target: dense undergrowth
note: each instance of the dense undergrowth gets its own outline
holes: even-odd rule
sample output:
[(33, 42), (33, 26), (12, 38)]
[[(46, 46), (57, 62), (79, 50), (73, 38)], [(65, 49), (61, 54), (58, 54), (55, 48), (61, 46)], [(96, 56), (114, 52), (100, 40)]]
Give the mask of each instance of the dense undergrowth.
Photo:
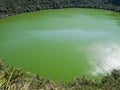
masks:
[(77, 77), (65, 84), (59, 83), (60, 82), (55, 82), (49, 79), (38, 76), (40, 75), (33, 74), (29, 72), (26, 72), (21, 69), (13, 67), (10, 67), (6, 65), (1, 61), (0, 62), (0, 90), (120, 90), (120, 70), (114, 70), (110, 73), (112, 74), (108, 74), (101, 79), (100, 81), (95, 80), (91, 80), (87, 79), (84, 75), (81, 79), (81, 77)]
[(30, 12), (35, 11), (49, 9), (53, 9), (68, 8), (96, 8), (109, 10), (118, 11), (119, 13), (120, 9), (120, 0), (0, 0), (0, 18), (2, 18), (8, 16), (17, 14), (26, 12)]

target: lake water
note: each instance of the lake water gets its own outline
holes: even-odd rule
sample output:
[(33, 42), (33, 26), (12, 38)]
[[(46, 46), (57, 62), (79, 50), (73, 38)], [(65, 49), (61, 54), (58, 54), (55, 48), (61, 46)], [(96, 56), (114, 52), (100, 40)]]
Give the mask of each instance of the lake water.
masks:
[(120, 13), (110, 11), (94, 9), (86, 9), (75, 8), (71, 9), (67, 9), (47, 10), (41, 11), (22, 14), (17, 15), (8, 17), (0, 20), (0, 58), (4, 59), (8, 65), (18, 67), (22, 67), (24, 70), (39, 74), (39, 75), (50, 78), (57, 81), (65, 81), (70, 80), (76, 76), (81, 76), (85, 75), (91, 78), (96, 78), (110, 72), (111, 70), (120, 68)]

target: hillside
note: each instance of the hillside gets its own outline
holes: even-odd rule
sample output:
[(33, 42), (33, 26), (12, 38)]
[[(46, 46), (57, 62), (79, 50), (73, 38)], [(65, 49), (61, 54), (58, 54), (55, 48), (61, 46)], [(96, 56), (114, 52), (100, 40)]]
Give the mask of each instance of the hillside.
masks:
[(17, 14), (27, 12), (42, 10), (49, 9), (67, 8), (96, 8), (109, 10), (118, 11), (119, 13), (120, 9), (120, 0), (0, 0), (0, 18), (8, 16)]
[(0, 60), (0, 90), (120, 90), (120, 70), (113, 70), (110, 75), (109, 73), (108, 75), (103, 77), (100, 81), (91, 80), (87, 79), (84, 75), (81, 79), (81, 77), (77, 77), (65, 84), (61, 82), (62, 83), (55, 82), (49, 79), (41, 77), (41, 76), (35, 74), (29, 73), (31, 72), (26, 72), (21, 69), (13, 67), (10, 67), (6, 65)]

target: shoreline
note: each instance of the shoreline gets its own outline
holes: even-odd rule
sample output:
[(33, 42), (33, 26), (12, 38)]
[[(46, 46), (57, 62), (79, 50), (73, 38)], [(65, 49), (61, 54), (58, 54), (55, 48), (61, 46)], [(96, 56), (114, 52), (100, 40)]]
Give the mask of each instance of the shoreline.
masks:
[[(80, 77), (76, 77), (70, 81), (66, 82), (68, 83), (56, 82), (50, 79), (42, 77), (39, 75), (30, 73), (19, 68), (7, 66), (0, 58), (0, 90), (120, 90), (120, 70), (115, 70), (111, 71), (111, 73), (104, 76), (99, 80), (101, 81), (93, 80), (89, 80), (86, 76)], [(105, 6), (107, 7), (94, 6), (87, 4), (83, 5), (76, 2), (76, 4), (67, 2), (65, 2), (62, 6), (61, 3), (62, 0), (58, 0), (58, 2), (54, 0), (53, 0), (54, 2), (52, 3), (60, 3), (60, 4), (53, 4), (53, 6), (50, 5), (52, 4), (47, 2), (49, 2), (49, 0), (40, 0), (44, 4), (37, 4), (37, 1), (35, 0), (31, 0), (32, 2), (25, 0), (26, 2), (20, 3), (20, 1), (16, 1), (17, 3), (14, 7), (14, 3), (9, 0), (5, 0), (3, 1), (4, 2), (0, 1), (0, 19), (10, 16), (11, 16), (23, 13), (36, 11), (49, 10), (56, 9), (75, 8), (81, 8), (98, 9), (109, 10), (117, 12), (120, 12), (120, 5), (116, 6), (109, 4), (105, 4), (109, 6)], [(35, 3), (35, 5), (31, 6), (28, 5), (32, 4)], [(30, 4), (26, 5), (26, 3), (29, 2)], [(1, 6), (4, 6), (4, 8), (1, 8)], [(53, 1), (51, 0), (50, 0), (51, 3)], [(72, 1), (76, 1), (78, 0), (74, 0)], [(27, 6), (23, 7), (25, 5)], [(5, 5), (7, 4), (8, 6)], [(16, 0), (12, 0), (14, 1)], [(4, 5), (1, 5), (2, 4)], [(41, 5), (43, 6), (40, 6)]]
[(120, 1), (115, 2), (114, 0), (105, 0), (107, 1), (103, 0), (99, 1), (100, 0), (96, 1), (98, 0), (89, 0), (83, 1), (85, 0), (81, 1), (83, 0), (49, 0), (51, 1), (47, 0), (28, 0), (30, 1), (26, 0), (17, 1), (13, 0), (3, 0), (5, 1), (0, 1), (0, 18), (3, 18), (14, 15), (27, 12), (39, 11), (44, 10), (55, 9), (70, 8), (86, 8), (101, 9), (114, 11), (116, 12), (120, 12)]
[(107, 74), (107, 75), (100, 79), (100, 81), (94, 80), (90, 80), (86, 77), (85, 76), (81, 77), (76, 77), (70, 81), (69, 81), (66, 83), (60, 82), (56, 82), (50, 79), (39, 76), (41, 75), (33, 74), (32, 73), (22, 70), (23, 69), (7, 66), (1, 59), (0, 61), (0, 90), (120, 90), (120, 85), (119, 87), (120, 79), (119, 81), (120, 77), (120, 70), (114, 70), (110, 73), (112, 74)]

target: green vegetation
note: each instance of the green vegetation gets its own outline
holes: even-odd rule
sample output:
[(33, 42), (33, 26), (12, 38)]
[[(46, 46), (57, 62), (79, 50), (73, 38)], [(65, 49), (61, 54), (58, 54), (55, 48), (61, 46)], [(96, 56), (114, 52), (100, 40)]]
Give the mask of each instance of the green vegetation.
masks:
[(104, 9), (116, 11), (120, 11), (120, 0), (0, 0), (0, 16), (1, 18), (7, 16), (21, 13), (26, 12), (36, 11), (40, 10), (49, 9), (66, 8), (81, 8), (79, 7), (84, 8), (95, 8)]
[(88, 79), (84, 77), (82, 79), (78, 78), (80, 77), (76, 78), (69, 83), (68, 82), (68, 87), (72, 88), (72, 90), (120, 90), (120, 84), (119, 86), (120, 82), (120, 70), (114, 70), (110, 73), (112, 74), (107, 74), (107, 76), (104, 76), (100, 81), (96, 81), (88, 80)]
[[(1, 61), (0, 64), (0, 90), (120, 90), (120, 70), (114, 70), (110, 73), (112, 74), (108, 74), (101, 79), (100, 81), (94, 80), (88, 80), (84, 75), (81, 79), (81, 77), (77, 77), (74, 79), (65, 84), (60, 83), (52, 81), (52, 80), (41, 77), (38, 75), (23, 71), (23, 70), (18, 68), (10, 67), (6, 65)], [(67, 8), (80, 8), (78, 7), (87, 8), (95, 8), (111, 10), (116, 11), (120, 11), (120, 0), (0, 0), (0, 18), (11, 15), (19, 14), (19, 13), (35, 11), (40, 10), (48, 9)]]
[(43, 78), (38, 75), (32, 74), (28, 72), (25, 72), (21, 69), (17, 68), (9, 67), (2, 63), (0, 63), (0, 90), (56, 90), (54, 89), (58, 88), (58, 84), (49, 79)]
[(49, 79), (44, 78), (39, 76), (39, 75), (32, 74), (28, 72), (24, 72), (22, 69), (10, 67), (5, 65), (2, 61), (0, 64), (0, 90), (120, 90), (120, 70), (113, 70), (111, 73), (104, 77), (99, 81), (92, 80), (88, 80), (85, 76), (81, 78), (79, 77), (77, 77), (74, 79), (65, 84), (55, 82)]

